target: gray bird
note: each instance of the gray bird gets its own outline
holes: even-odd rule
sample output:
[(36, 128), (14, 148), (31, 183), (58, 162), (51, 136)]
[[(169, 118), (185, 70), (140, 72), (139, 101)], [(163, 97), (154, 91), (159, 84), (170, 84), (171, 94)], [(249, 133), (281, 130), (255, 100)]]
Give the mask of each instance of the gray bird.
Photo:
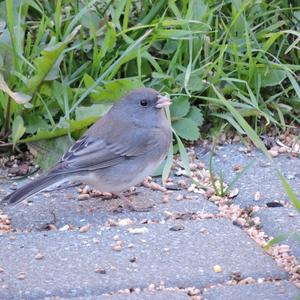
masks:
[(122, 98), (119, 102), (115, 103), (106, 115), (89, 128), (83, 136), (73, 144), (56, 165), (51, 169), (49, 173), (20, 188), (4, 198), (0, 204), (15, 204), (53, 185), (69, 180), (76, 180), (84, 182), (103, 192), (119, 193), (139, 183), (157, 168), (166, 156), (172, 140), (172, 131), (163, 109), (171, 104), (170, 98), (161, 96), (155, 89), (141, 88), (132, 91)]

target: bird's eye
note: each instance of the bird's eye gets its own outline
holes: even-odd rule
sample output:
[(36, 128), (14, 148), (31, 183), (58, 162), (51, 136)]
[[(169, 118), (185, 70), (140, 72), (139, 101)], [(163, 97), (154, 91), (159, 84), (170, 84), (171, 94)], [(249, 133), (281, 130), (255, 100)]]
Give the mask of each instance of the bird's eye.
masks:
[(145, 101), (144, 99), (140, 101), (140, 104), (143, 106), (147, 106), (148, 103), (146, 99)]

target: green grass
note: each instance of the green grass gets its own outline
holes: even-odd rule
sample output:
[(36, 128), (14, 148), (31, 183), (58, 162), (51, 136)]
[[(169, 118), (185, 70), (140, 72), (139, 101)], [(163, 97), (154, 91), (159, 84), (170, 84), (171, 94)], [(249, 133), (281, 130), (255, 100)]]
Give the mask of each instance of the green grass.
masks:
[(299, 82), (300, 60), (299, 39), (300, 9), (295, 0), (293, 6), (286, 1), (257, 1), (141, 1), (128, 0), (110, 1), (71, 1), (67, 0), (53, 1), (0, 1), (0, 70), (4, 77), (0, 82), (0, 139), (15, 144), (20, 141), (31, 141), (50, 138), (72, 133), (76, 137), (89, 125), (106, 112), (107, 108), (124, 93), (133, 88), (146, 85), (171, 95), (175, 103), (171, 109), (172, 126), (180, 139), (197, 140), (200, 136), (199, 126), (205, 121), (217, 128), (227, 123), (240, 133), (245, 133), (226, 105), (219, 101), (212, 84), (216, 87), (225, 99), (246, 119), (258, 135), (272, 125), (280, 131), (299, 124)]

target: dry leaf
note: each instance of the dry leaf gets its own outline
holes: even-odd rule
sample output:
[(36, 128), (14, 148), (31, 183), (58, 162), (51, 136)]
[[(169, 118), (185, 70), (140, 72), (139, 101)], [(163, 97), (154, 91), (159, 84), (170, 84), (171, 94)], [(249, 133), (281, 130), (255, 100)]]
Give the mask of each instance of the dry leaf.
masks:
[(16, 103), (20, 104), (24, 104), (30, 101), (32, 97), (28, 95), (21, 93), (17, 92), (13, 92), (8, 86), (3, 77), (3, 75), (4, 74), (0, 73), (0, 90), (1, 90), (11, 97)]

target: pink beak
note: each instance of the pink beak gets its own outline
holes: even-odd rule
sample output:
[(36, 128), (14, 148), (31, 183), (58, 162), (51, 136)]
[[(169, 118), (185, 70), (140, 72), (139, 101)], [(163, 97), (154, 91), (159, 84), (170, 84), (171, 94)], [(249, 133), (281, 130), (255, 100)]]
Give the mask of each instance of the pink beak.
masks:
[(159, 94), (158, 99), (156, 103), (156, 106), (154, 107), (159, 108), (167, 107), (172, 104), (172, 103), (171, 99), (165, 96), (160, 95)]

